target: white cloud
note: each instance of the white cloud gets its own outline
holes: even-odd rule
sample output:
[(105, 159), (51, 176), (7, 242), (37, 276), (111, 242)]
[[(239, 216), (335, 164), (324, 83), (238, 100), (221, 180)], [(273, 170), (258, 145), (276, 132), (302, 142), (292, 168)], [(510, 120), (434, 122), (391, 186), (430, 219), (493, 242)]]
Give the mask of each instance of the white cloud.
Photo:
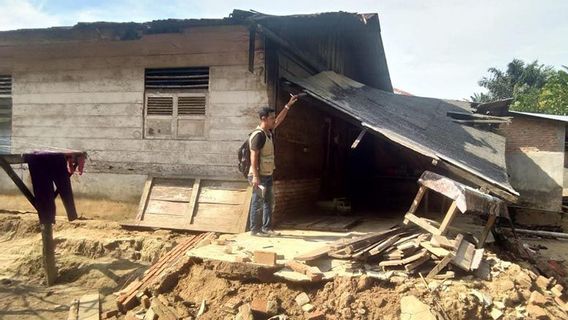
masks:
[(107, 21), (133, 21), (137, 22), (170, 18), (220, 18), (228, 16), (234, 9), (252, 9), (269, 14), (279, 15), (339, 11), (379, 13), (383, 39), (391, 76), (394, 86), (417, 95), (457, 98), (466, 98), (479, 89), (476, 84), (490, 66), (502, 68), (515, 57), (529, 61), (537, 59), (542, 63), (557, 66), (567, 63), (568, 43), (564, 39), (568, 33), (568, 1), (562, 0), (539, 1), (531, 0), (474, 1), (466, 0), (407, 0), (403, 2), (395, 0), (360, 0), (348, 2), (343, 0), (330, 0), (310, 1), (300, 0), (278, 1), (254, 0), (245, 1), (227, 0), (173, 0), (158, 2), (154, 0), (100, 0), (85, 4), (86, 1), (60, 0), (56, 1), (36, 0), (0, 0), (2, 15), (0, 30), (70, 25), (80, 22)]
[(0, 24), (0, 30), (10, 30), (28, 28), (40, 28), (60, 25), (61, 19), (56, 16), (47, 14), (41, 10), (39, 5), (35, 5), (31, 1), (25, 0), (0, 0), (1, 15)]

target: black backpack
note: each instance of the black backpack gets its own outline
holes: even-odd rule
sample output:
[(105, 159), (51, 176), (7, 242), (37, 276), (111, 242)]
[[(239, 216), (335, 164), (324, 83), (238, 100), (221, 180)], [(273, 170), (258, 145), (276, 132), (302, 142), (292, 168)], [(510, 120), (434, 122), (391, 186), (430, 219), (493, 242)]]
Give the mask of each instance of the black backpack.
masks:
[(247, 139), (243, 143), (238, 150), (237, 159), (238, 157), (238, 168), (239, 172), (241, 172), (246, 179), (247, 179), (251, 164), (250, 157), (251, 156), (249, 140), (250, 140), (250, 137), (254, 132), (259, 131), (263, 133), (264, 132), (260, 129), (256, 129), (249, 134)]

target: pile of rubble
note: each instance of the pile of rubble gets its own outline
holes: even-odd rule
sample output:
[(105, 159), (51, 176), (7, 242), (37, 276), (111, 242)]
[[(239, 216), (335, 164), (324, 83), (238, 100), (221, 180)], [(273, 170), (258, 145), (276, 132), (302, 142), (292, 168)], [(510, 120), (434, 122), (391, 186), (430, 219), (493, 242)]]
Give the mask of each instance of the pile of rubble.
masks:
[(482, 265), (483, 249), (475, 249), (474, 244), (464, 239), (464, 235), (458, 234), (453, 240), (445, 236), (421, 232), (418, 228), (406, 227), (395, 227), (385, 231), (373, 233), (368, 235), (351, 239), (343, 239), (330, 244), (327, 248), (297, 256), (296, 260), (307, 262), (327, 256), (338, 259), (348, 259), (352, 261), (351, 270), (356, 270), (363, 263), (374, 265), (381, 271), (393, 269), (401, 269), (413, 273), (427, 269), (427, 278), (445, 279), (454, 277), (454, 272), (450, 271), (443, 274), (439, 274), (450, 263), (468, 272), (477, 270)]

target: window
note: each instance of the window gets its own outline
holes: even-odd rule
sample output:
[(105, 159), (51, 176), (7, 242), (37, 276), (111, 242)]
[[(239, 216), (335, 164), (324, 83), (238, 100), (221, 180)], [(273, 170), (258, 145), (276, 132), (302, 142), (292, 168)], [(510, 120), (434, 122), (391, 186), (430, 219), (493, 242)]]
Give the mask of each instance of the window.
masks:
[(11, 75), (4, 75), (0, 74), (0, 153), (10, 153), (11, 137), (12, 104), (12, 79)]
[(182, 139), (205, 138), (205, 126), (207, 99), (209, 84), (209, 67), (204, 67), (191, 68), (146, 69), (145, 74), (145, 138), (153, 139)]

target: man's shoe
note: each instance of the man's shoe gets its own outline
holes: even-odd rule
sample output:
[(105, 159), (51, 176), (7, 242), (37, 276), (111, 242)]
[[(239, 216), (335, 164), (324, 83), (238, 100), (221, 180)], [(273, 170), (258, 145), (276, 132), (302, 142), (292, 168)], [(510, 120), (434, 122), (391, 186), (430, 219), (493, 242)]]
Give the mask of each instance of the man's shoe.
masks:
[(281, 234), (277, 232), (276, 232), (273, 230), (265, 230), (261, 232), (269, 236), (280, 236)]
[(266, 237), (270, 236), (269, 235), (262, 231), (251, 231), (251, 236)]

